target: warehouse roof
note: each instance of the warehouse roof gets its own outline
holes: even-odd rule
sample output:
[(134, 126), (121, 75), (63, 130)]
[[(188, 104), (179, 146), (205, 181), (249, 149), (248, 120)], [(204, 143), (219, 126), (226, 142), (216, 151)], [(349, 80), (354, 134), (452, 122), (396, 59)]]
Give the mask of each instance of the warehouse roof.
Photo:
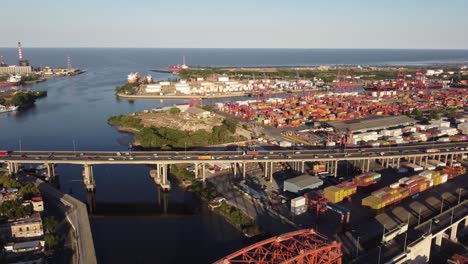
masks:
[(384, 129), (390, 127), (401, 125), (408, 125), (415, 124), (416, 120), (412, 118), (408, 117), (404, 115), (400, 115), (396, 116), (373, 116), (368, 118), (362, 119), (358, 119), (342, 121), (336, 121), (328, 122), (329, 125), (335, 128), (336, 131), (365, 131), (373, 129)]
[(307, 188), (309, 186), (318, 183), (323, 183), (323, 181), (317, 177), (315, 176), (306, 175), (302, 175), (294, 178), (289, 179), (284, 182), (287, 182), (293, 184), (297, 186), (301, 189)]

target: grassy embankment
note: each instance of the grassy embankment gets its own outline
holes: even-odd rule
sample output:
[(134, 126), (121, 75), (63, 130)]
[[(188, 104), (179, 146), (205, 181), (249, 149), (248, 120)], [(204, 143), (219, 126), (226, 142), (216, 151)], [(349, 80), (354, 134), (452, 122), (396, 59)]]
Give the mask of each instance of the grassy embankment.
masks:
[[(108, 118), (108, 123), (121, 129), (135, 134), (135, 138), (143, 148), (159, 148), (167, 150), (172, 149), (180, 149), (218, 144), (228, 143), (246, 139), (241, 136), (235, 136), (235, 134), (238, 122), (227, 118), (223, 120), (222, 124), (212, 127), (211, 131), (201, 129), (194, 131), (182, 131), (177, 129), (166, 127), (156, 127), (152, 126), (148, 127), (143, 125), (140, 118), (130, 115), (121, 115)], [(178, 113), (174, 110), (178, 108), (174, 108), (170, 110), (171, 114), (176, 114)]]
[(36, 99), (47, 96), (47, 91), (24, 91), (14, 94), (10, 94), (8, 93), (4, 95), (0, 95), (0, 103), (1, 105), (10, 106), (15, 105), (13, 106), (18, 106), (22, 108), (32, 105), (35, 103)]
[[(199, 197), (205, 201), (210, 201), (216, 197), (221, 196), (211, 184), (209, 183), (204, 184), (200, 181), (195, 181), (195, 177), (194, 173), (190, 172), (185, 169), (186, 165), (182, 164), (177, 165), (171, 165), (171, 173), (175, 176), (180, 180), (189, 180), (194, 181), (193, 184), (187, 188), (188, 190), (196, 193)], [(228, 219), (228, 221), (235, 225), (239, 228), (244, 228), (256, 225), (253, 220), (240, 210), (224, 202), (223, 202), (221, 206), (213, 209)]]
[(119, 86), (115, 87), (117, 88), (115, 89), (117, 94), (121, 94), (132, 95), (136, 94), (136, 89), (139, 85), (138, 83), (134, 83), (130, 84), (131, 83), (126, 83), (126, 84)]

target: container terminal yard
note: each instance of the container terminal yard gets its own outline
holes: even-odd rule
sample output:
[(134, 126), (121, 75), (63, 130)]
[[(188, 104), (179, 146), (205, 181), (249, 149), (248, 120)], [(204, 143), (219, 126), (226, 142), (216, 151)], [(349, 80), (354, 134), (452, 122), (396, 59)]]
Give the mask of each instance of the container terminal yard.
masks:
[[(298, 82), (284, 84), (286, 88), (299, 91), (274, 98), (274, 87), (281, 87), (281, 81), (246, 81), (245, 88), (251, 99), (214, 104), (215, 113), (238, 120), (244, 126), (257, 133), (255, 139), (244, 142), (188, 150), (160, 151), (79, 151), (0, 151), (0, 158), (11, 176), (19, 172), (22, 164), (44, 164), (46, 181), (54, 178), (54, 164), (77, 164), (83, 166), (83, 181), (87, 191), (95, 193), (96, 185), (93, 174), (93, 167), (101, 164), (146, 164), (152, 166), (150, 176), (162, 190), (171, 192), (171, 178), (173, 165), (182, 166), (194, 177), (192, 182), (201, 182), (205, 188), (213, 188), (218, 196), (209, 206), (214, 209), (227, 204), (240, 210), (253, 220), (260, 228), (254, 232), (241, 228), (247, 238), (266, 232), (272, 236), (220, 259), (218, 263), (231, 263), (249, 256), (252, 261), (290, 256), (283, 261), (296, 259), (313, 263), (370, 263), (369, 259), (383, 263), (435, 258), (445, 245), (464, 239), (467, 223), (466, 201), (467, 193), (466, 173), (468, 149), (467, 93), (464, 88), (432, 88), (419, 72), (416, 79), (366, 84), (346, 73), (337, 77), (328, 91), (317, 91), (317, 83), (302, 84)], [(129, 75), (127, 87), (146, 90), (153, 82), (150, 76), (143, 78), (136, 73)], [(174, 87), (179, 93), (191, 96), (191, 91), (203, 95), (207, 90), (192, 89), (190, 82), (179, 81)], [(229, 77), (219, 76), (218, 81), (227, 84)], [(434, 250), (421, 250), (431, 243)], [(224, 90), (220, 92), (244, 92), (244, 90)], [(323, 262), (309, 260), (320, 257)], [(427, 229), (427, 223), (435, 226)]]

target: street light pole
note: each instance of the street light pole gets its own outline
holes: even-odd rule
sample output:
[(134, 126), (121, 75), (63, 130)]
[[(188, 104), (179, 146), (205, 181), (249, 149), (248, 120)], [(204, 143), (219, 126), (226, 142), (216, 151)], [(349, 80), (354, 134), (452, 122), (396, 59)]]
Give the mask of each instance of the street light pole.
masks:
[(444, 199), (445, 198), (441, 197), (441, 206), (440, 213), (444, 212), (443, 211), (443, 207)]
[(356, 257), (358, 257), (359, 251), (359, 238), (361, 237), (357, 236), (356, 245)]
[(381, 246), (378, 246), (379, 250), (378, 259), (378, 264), (380, 264), (381, 254)]
[(421, 207), (419, 208), (418, 219), (418, 226), (420, 223), (421, 211)]
[(407, 237), (407, 234), (409, 233), (405, 232), (404, 249), (403, 247), (403, 249), (406, 254)]
[(72, 140), (74, 152), (75, 157), (76, 155), (76, 147), (75, 140)]

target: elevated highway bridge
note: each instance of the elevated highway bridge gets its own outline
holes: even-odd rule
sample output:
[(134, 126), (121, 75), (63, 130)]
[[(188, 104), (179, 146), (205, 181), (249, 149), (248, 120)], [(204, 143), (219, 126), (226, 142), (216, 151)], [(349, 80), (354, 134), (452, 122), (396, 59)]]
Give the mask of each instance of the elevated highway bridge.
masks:
[[(373, 148), (315, 149), (287, 150), (279, 148), (266, 151), (255, 151), (255, 155), (246, 155), (241, 151), (228, 151), (215, 148), (201, 151), (130, 151), (126, 152), (104, 151), (11, 151), (6, 155), (0, 157), (0, 162), (7, 163), (10, 175), (18, 172), (20, 164), (44, 164), (48, 171), (48, 178), (55, 175), (54, 168), (55, 164), (74, 164), (83, 165), (83, 174), (85, 186), (89, 190), (94, 190), (95, 186), (92, 165), (113, 164), (140, 164), (153, 165), (157, 168), (151, 175), (162, 188), (168, 190), (170, 186), (167, 176), (169, 165), (187, 163), (195, 165), (195, 177), (200, 178), (204, 181), (206, 177), (206, 165), (228, 163), (232, 165), (233, 173), (237, 174), (238, 164), (244, 179), (246, 172), (246, 163), (262, 163), (265, 176), (271, 181), (273, 180), (273, 163), (288, 162), (294, 170), (303, 173), (306, 162), (321, 162), (326, 164), (326, 170), (336, 177), (339, 161), (348, 161), (365, 172), (369, 171), (371, 162), (378, 160), (385, 167), (399, 167), (402, 160), (412, 163), (427, 164), (428, 159), (451, 161), (459, 160), (468, 154), (468, 142), (457, 142), (455, 143), (444, 143)], [(429, 152), (436, 148), (438, 152)]]

